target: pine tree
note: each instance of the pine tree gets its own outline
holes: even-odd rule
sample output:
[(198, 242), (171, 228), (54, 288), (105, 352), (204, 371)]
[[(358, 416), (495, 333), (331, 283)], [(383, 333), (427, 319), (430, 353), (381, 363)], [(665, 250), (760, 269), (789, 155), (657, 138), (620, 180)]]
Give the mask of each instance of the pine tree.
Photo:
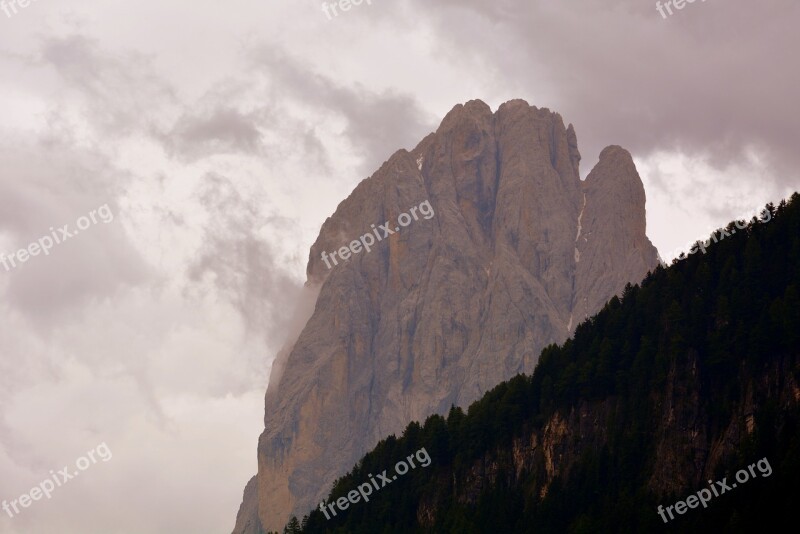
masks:
[(284, 534), (302, 534), (301, 526), (296, 516), (292, 516), (287, 524), (284, 529)]

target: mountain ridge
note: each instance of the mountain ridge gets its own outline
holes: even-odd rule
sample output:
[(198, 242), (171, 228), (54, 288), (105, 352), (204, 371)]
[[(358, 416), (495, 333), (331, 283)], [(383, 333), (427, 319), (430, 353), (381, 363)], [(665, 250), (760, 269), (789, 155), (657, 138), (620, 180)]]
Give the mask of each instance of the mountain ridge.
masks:
[[(467, 405), (498, 383), (520, 372), (531, 372), (544, 345), (566, 339), (573, 326), (596, 311), (629, 282), (636, 282), (658, 264), (657, 252), (646, 236), (645, 192), (628, 151), (610, 146), (584, 182), (579, 179), (577, 138), (573, 126), (565, 127), (560, 115), (516, 99), (502, 104), (494, 114), (484, 102), (473, 100), (453, 107), (435, 132), (425, 137), (413, 150), (397, 150), (372, 176), (362, 181), (325, 222), (310, 251), (306, 284), (320, 289), (315, 310), (293, 348), (285, 355), (279, 380), (272, 381), (266, 396), (265, 427), (258, 446), (259, 474), (245, 497), (233, 534), (247, 534), (282, 527), (290, 512), (303, 513), (315, 505), (330, 484), (382, 437), (402, 429), (409, 421), (448, 411), (451, 405)], [(337, 249), (426, 200), (436, 214), (429, 220), (418, 220), (375, 245), (371, 252), (358, 254), (328, 270), (321, 253)]]

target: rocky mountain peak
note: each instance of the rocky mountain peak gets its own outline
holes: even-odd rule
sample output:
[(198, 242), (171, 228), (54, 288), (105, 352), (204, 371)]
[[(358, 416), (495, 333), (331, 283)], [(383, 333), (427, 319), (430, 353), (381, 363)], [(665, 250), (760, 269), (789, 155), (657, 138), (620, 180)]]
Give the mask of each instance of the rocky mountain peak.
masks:
[[(234, 534), (257, 532), (256, 527), (280, 531), (291, 513), (302, 516), (326, 494), (335, 478), (346, 472), (377, 440), (433, 413), (445, 413), (452, 404), (466, 406), (492, 386), (520, 372), (531, 373), (544, 345), (564, 341), (580, 320), (593, 313), (629, 282), (637, 282), (658, 263), (656, 251), (645, 235), (644, 190), (629, 154), (619, 147), (608, 147), (584, 183), (579, 178), (577, 137), (573, 126), (565, 127), (561, 115), (520, 100), (507, 101), (495, 112), (478, 99), (453, 107), (436, 130), (410, 151), (398, 150), (371, 177), (361, 182), (325, 222), (310, 252), (307, 283), (320, 289), (315, 311), (291, 351), (282, 359), (280, 380), (272, 381), (266, 403), (265, 429), (258, 447), (259, 473), (247, 492)], [(350, 254), (345, 248), (371, 234), (376, 236), (369, 249)], [(429, 215), (398, 223), (412, 208)], [(329, 255), (340, 250), (335, 265)]]

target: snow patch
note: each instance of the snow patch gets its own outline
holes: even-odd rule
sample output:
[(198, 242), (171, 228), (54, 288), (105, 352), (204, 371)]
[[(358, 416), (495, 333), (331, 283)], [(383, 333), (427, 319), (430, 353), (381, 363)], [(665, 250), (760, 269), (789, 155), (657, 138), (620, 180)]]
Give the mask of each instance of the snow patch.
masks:
[[(583, 197), (583, 205), (580, 214), (579, 214), (577, 230), (575, 241), (576, 245), (581, 235), (582, 229), (582, 217), (585, 210), (586, 204), (586, 195), (584, 192)], [(580, 260), (580, 253), (578, 250), (577, 245), (574, 249), (574, 256), (577, 264)], [(587, 242), (586, 238), (583, 239)], [(571, 325), (571, 319), (570, 322)]]

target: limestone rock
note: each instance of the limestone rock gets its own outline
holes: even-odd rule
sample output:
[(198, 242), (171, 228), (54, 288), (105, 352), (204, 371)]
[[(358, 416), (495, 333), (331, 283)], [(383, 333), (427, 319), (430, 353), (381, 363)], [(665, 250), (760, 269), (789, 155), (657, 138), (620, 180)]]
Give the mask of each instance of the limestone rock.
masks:
[[(452, 404), (466, 406), (498, 383), (520, 372), (531, 373), (543, 346), (564, 341), (580, 320), (597, 311), (629, 282), (638, 283), (657, 263), (657, 253), (645, 234), (645, 192), (629, 154), (619, 147), (608, 147), (584, 183), (577, 172), (580, 159), (574, 127), (565, 128), (561, 115), (514, 99), (493, 112), (483, 101), (472, 101), (452, 108), (437, 130), (411, 151), (398, 150), (373, 176), (361, 182), (326, 221), (311, 250), (307, 271), (309, 285), (321, 286), (314, 313), (283, 363), (280, 380), (272, 380), (266, 400), (265, 429), (259, 441), (256, 487), (247, 489), (234, 534), (249, 534), (253, 525), (280, 532), (291, 513), (301, 518), (327, 494), (334, 480), (343, 474), (380, 439), (434, 413), (445, 414)], [(394, 229), (398, 215), (428, 200), (436, 216), (422, 218), (329, 270), (320, 256), (339, 249), (387, 220)]]

